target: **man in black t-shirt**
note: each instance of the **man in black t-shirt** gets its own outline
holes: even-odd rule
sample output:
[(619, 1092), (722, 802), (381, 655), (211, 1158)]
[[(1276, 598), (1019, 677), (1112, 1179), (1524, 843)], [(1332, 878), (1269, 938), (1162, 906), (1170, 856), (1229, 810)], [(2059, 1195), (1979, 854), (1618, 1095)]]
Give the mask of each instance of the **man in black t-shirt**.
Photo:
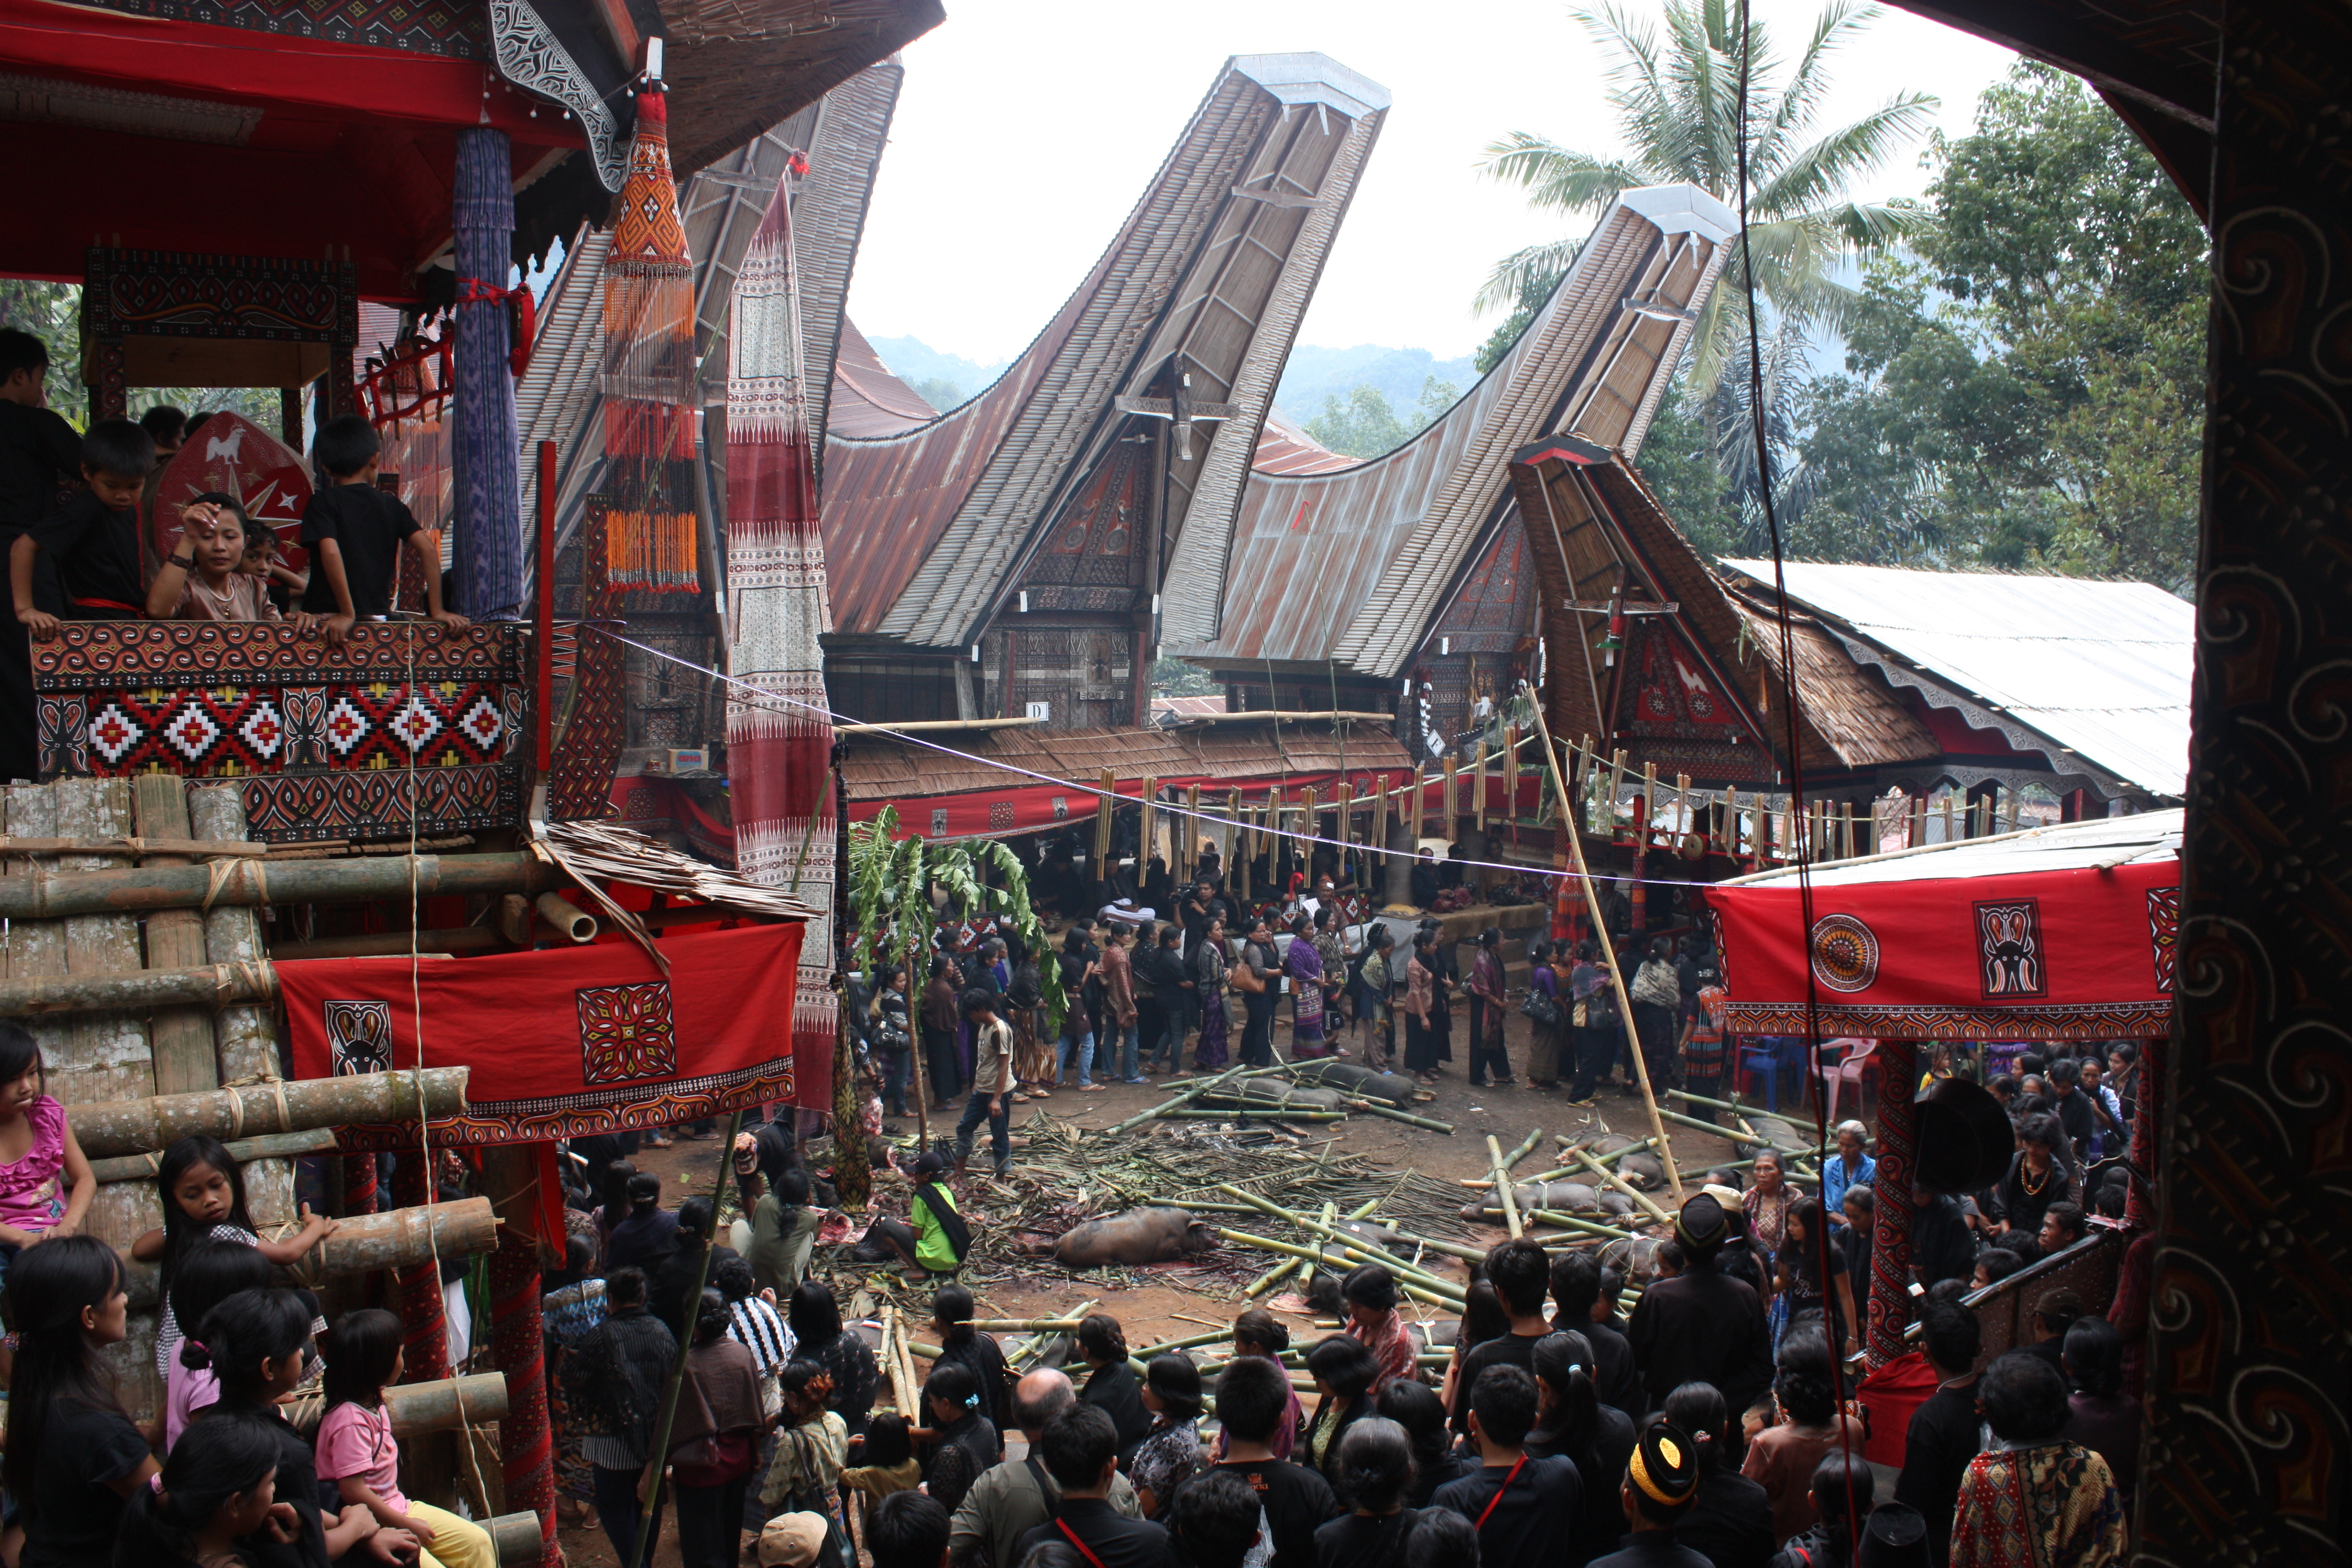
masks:
[(1601, 1402), (1615, 1409), (1637, 1425), (1648, 1410), (1632, 1353), (1614, 1311), (1615, 1292), (1603, 1289), (1605, 1279), (1618, 1271), (1605, 1268), (1588, 1252), (1575, 1252), (1561, 1257), (1553, 1265), (1551, 1281), (1557, 1331), (1583, 1332), (1594, 1351), (1596, 1393)]
[(1076, 1548), (1089, 1568), (1179, 1568), (1165, 1529), (1159, 1524), (1125, 1518), (1106, 1500), (1118, 1464), (1117, 1433), (1110, 1417), (1097, 1406), (1079, 1402), (1055, 1417), (1041, 1433), (1037, 1448), (1044, 1467), (1060, 1489), (1061, 1498), (1055, 1517), (1023, 1536), (1019, 1553), (1024, 1560), (1041, 1544), (1063, 1542)]
[(1481, 1468), (1435, 1489), (1431, 1505), (1450, 1510), (1472, 1521), (1479, 1534), (1479, 1568), (1556, 1568), (1584, 1560), (1593, 1543), (1575, 1539), (1582, 1505), (1582, 1481), (1573, 1461), (1564, 1456), (1530, 1458), (1521, 1447), (1537, 1416), (1538, 1398), (1534, 1377), (1516, 1365), (1490, 1366), (1478, 1376), (1469, 1401), (1469, 1431), (1483, 1460)]
[(1923, 1304), (1919, 1316), (1925, 1357), (1938, 1379), (1937, 1389), (1912, 1413), (1906, 1431), (1904, 1467), (1894, 1489), (1895, 1500), (1918, 1510), (1926, 1520), (1928, 1551), (1938, 1568), (1948, 1562), (1958, 1489), (1969, 1464), (1984, 1447), (1982, 1419), (1976, 1405), (1977, 1361), (1981, 1350), (1981, 1326), (1975, 1313), (1954, 1303), (1930, 1300)]
[(1471, 1391), (1486, 1368), (1507, 1365), (1532, 1372), (1534, 1346), (1553, 1330), (1542, 1313), (1550, 1280), (1550, 1260), (1536, 1243), (1523, 1239), (1497, 1245), (1487, 1254), (1486, 1271), (1510, 1317), (1511, 1332), (1475, 1346), (1462, 1359), (1450, 1423), (1455, 1432), (1467, 1435)]
[(1265, 1553), (1265, 1568), (1316, 1568), (1315, 1530), (1340, 1511), (1330, 1486), (1320, 1473), (1275, 1458), (1268, 1445), (1277, 1424), (1288, 1413), (1290, 1391), (1286, 1374), (1273, 1362), (1254, 1356), (1236, 1358), (1219, 1376), (1215, 1395), (1217, 1414), (1226, 1434), (1226, 1458), (1187, 1482), (1175, 1493), (1181, 1509), (1185, 1492), (1209, 1474), (1236, 1474), (1255, 1490), (1263, 1510), (1265, 1540), (1251, 1551), (1249, 1562), (1256, 1565)]
[(320, 430), (314, 450), (317, 464), (332, 482), (315, 492), (304, 510), (300, 538), (312, 555), (312, 572), (302, 603), (305, 616), (317, 617), (331, 642), (342, 643), (357, 618), (387, 615), (403, 542), (416, 553), (423, 567), (429, 617), (446, 626), (464, 626), (467, 619), (442, 606), (438, 536), (422, 529), (399, 499), (375, 489), (381, 441), (365, 417), (349, 414), (329, 421)]

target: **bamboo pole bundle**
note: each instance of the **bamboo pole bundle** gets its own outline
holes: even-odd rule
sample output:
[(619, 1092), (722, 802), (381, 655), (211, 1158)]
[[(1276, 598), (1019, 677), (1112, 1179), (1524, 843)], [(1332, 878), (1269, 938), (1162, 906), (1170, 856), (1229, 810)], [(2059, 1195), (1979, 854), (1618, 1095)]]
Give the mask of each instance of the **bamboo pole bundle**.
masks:
[(1442, 774), (1443, 796), (1439, 818), (1439, 833), (1450, 841), (1457, 836), (1456, 824), (1461, 814), (1459, 784), (1460, 771), (1457, 756), (1449, 751), (1443, 759)]
[(1147, 775), (1142, 781), (1139, 799), (1140, 810), (1138, 859), (1136, 868), (1136, 885), (1139, 889), (1143, 884), (1150, 861), (1156, 852), (1157, 812), (1157, 780)]
[[(1352, 1237), (1333, 1242), (1343, 1250), (1361, 1255), (1365, 1261), (1379, 1262), (1397, 1276), (1400, 1289), (1415, 1298), (1459, 1312), (1465, 1300), (1462, 1289), (1421, 1271), (1408, 1268)], [(1318, 1262), (1324, 1255), (1318, 1249), (1223, 1227), (1217, 1232), (1222, 1238), (1234, 1244)]]
[[(392, 856), (306, 861), (222, 860), (208, 865), (89, 870), (45, 870), (0, 879), (0, 919), (41, 920), (173, 909), (208, 910), (225, 906), (358, 902), (409, 896), (412, 857)], [(543, 891), (564, 884), (563, 874), (527, 853), (413, 857), (416, 889), (424, 896)]]
[[(1303, 1293), (1311, 1283), (1318, 1265), (1313, 1261), (1301, 1262), (1297, 1271), (1297, 1287)], [(1332, 1226), (1338, 1216), (1337, 1203), (1326, 1200), (1320, 1214), (1320, 1226), (1327, 1228)]]
[[(136, 1153), (164, 1147), (179, 1137), (202, 1133), (233, 1142), (252, 1134), (286, 1132), (347, 1124), (415, 1121), (418, 1115), (416, 1073), (403, 1071), (353, 1075), (320, 1079), (285, 1080), (181, 1095), (76, 1104), (73, 1109), (74, 1131), (85, 1154), (91, 1158)], [(425, 1115), (442, 1118), (465, 1110), (468, 1068), (451, 1067), (423, 1071)]]
[(1487, 802), (1487, 767), (1488, 752), (1486, 742), (1482, 739), (1477, 746), (1472, 774), (1473, 797), (1471, 813), (1475, 830), (1483, 835), (1486, 826)]
[(1519, 773), (1519, 731), (1516, 724), (1506, 725), (1502, 774), (1503, 789), (1503, 818), (1516, 828), (1518, 817), (1517, 805), (1517, 784)]
[[(422, 1383), (392, 1384), (383, 1388), (383, 1402), (394, 1437), (404, 1439), (473, 1425), (503, 1421), (508, 1416), (509, 1393), (504, 1373), (486, 1373)], [(322, 1394), (298, 1398), (281, 1408), (285, 1419), (305, 1436), (312, 1436), (324, 1413)]]
[(1411, 1278), (1423, 1281), (1431, 1289), (1460, 1297), (1463, 1289), (1418, 1267), (1339, 1227), (1315, 1221), (1239, 1187), (1221, 1183), (1218, 1189), (1257, 1207), (1269, 1215), (1286, 1220), (1302, 1230), (1308, 1231), (1342, 1248), (1361, 1253), (1367, 1261), (1378, 1262), (1398, 1273), (1401, 1279)]
[(1213, 1078), (1198, 1082), (1172, 1099), (1104, 1130), (1101, 1135), (1107, 1138), (1117, 1136), (1157, 1117), (1182, 1108), (1214, 1088), (1243, 1073), (1246, 1069), (1239, 1064)]
[(1366, 865), (1367, 887), (1376, 885), (1383, 872), (1389, 826), (1389, 792), (1384, 775), (1377, 775), (1372, 799), (1371, 824)]
[(1354, 800), (1352, 781), (1343, 777), (1337, 785), (1335, 800), (1336, 831), (1334, 836), (1341, 847), (1335, 883), (1345, 884), (1351, 880), (1348, 846), (1355, 844), (1354, 825)]
[[(331, 1127), (244, 1139), (226, 1145), (229, 1153), (244, 1166), (258, 1160), (292, 1158), (337, 1151), (338, 1139)], [(161, 1153), (147, 1152), (94, 1160), (89, 1163), (96, 1180), (101, 1184), (152, 1178), (160, 1168)]]
[(1188, 786), (1186, 804), (1188, 815), (1184, 820), (1184, 838), (1181, 856), (1186, 876), (1190, 877), (1196, 872), (1201, 835), (1202, 792), (1198, 783)]
[(1098, 795), (1095, 834), (1094, 875), (1097, 880), (1108, 877), (1108, 863), (1111, 849), (1113, 817), (1116, 797), (1116, 774), (1114, 770), (1107, 767), (1100, 770), (1100, 792)]
[[(499, 1224), (488, 1198), (475, 1197), (453, 1203), (424, 1205), (341, 1219), (335, 1234), (319, 1244), (300, 1264), (286, 1271), (298, 1282), (312, 1286), (324, 1278), (403, 1268), (491, 1251), (497, 1246)], [(159, 1271), (154, 1264), (125, 1260), (125, 1288), (135, 1309), (157, 1304)]]

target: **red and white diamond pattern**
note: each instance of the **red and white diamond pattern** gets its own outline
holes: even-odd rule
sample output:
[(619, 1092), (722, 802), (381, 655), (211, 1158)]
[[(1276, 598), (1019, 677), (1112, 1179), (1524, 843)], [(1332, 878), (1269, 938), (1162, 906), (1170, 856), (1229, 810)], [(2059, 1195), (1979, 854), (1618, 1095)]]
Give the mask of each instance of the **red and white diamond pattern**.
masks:
[(276, 762), (284, 747), (286, 737), (285, 727), (274, 703), (265, 701), (255, 705), (238, 728), (238, 734), (255, 755), (265, 761)]
[(165, 740), (181, 758), (191, 763), (201, 762), (225, 733), (222, 726), (199, 703), (186, 703), (166, 724), (163, 732)]
[(110, 701), (105, 704), (89, 722), (89, 735), (90, 743), (110, 765), (120, 764), (122, 759), (138, 746), (145, 737), (145, 729), (136, 722), (116, 703)]
[(444, 727), (442, 718), (417, 695), (412, 693), (389, 721), (389, 732), (413, 753), (427, 746)]
[(365, 742), (373, 727), (373, 722), (363, 711), (346, 696), (338, 696), (325, 716), (322, 727), (323, 739), (337, 756), (348, 758)]
[(504, 718), (497, 702), (486, 694), (477, 698), (458, 721), (458, 729), (484, 752), (494, 752), (504, 731)]

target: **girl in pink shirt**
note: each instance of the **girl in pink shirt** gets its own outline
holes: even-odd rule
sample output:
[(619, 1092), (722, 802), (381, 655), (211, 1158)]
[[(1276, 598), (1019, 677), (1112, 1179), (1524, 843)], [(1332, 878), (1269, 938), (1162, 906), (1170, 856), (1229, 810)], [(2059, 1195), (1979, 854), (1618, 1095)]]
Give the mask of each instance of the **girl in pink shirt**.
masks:
[(397, 1381), (402, 1368), (401, 1323), (392, 1312), (369, 1308), (343, 1314), (330, 1331), (325, 1350), (324, 1397), (327, 1408), (316, 1436), (316, 1473), (322, 1481), (336, 1481), (342, 1503), (364, 1505), (383, 1527), (411, 1531), (422, 1544), (421, 1564), (446, 1568), (499, 1568), (491, 1536), (481, 1527), (439, 1509), (406, 1499), (397, 1486), (399, 1448), (382, 1397), (384, 1385)]
[(96, 1183), (92, 1170), (79, 1149), (62, 1105), (45, 1092), (44, 1067), (37, 1043), (20, 1023), (0, 1020), (0, 1277), (19, 1250), (50, 1237), (75, 1235), (94, 1196)]

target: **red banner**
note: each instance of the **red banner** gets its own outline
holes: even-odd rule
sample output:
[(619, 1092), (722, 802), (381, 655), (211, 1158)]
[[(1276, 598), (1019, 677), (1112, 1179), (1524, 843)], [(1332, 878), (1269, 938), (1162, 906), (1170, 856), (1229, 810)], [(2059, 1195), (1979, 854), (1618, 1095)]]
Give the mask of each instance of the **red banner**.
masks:
[[(2179, 885), (2179, 863), (2169, 858), (2143, 864), (1951, 879), (1841, 883), (1815, 889), (1810, 936), (1795, 881), (1706, 889), (1707, 901), (1720, 915), (1731, 1028), (1743, 1033), (1885, 1037), (2022, 1040), (2158, 1037), (2168, 1029), (2175, 970)], [(1809, 958), (1819, 1005), (1817, 1019), (1808, 1022), (1806, 967)]]
[[(667, 1125), (795, 1098), (792, 1033), (803, 925), (795, 922), (658, 939), (671, 971), (667, 980), (635, 943), (616, 942), (467, 959), (428, 955), (415, 965), (405, 957), (291, 961), (276, 965), (292, 1035), (295, 1076), (306, 1079), (413, 1068), (421, 1048), (425, 1068), (469, 1067), (467, 1113), (432, 1125), (435, 1137), (473, 1144), (545, 1140)], [(351, 1128), (349, 1148), (414, 1146), (413, 1127), (362, 1126)]]

